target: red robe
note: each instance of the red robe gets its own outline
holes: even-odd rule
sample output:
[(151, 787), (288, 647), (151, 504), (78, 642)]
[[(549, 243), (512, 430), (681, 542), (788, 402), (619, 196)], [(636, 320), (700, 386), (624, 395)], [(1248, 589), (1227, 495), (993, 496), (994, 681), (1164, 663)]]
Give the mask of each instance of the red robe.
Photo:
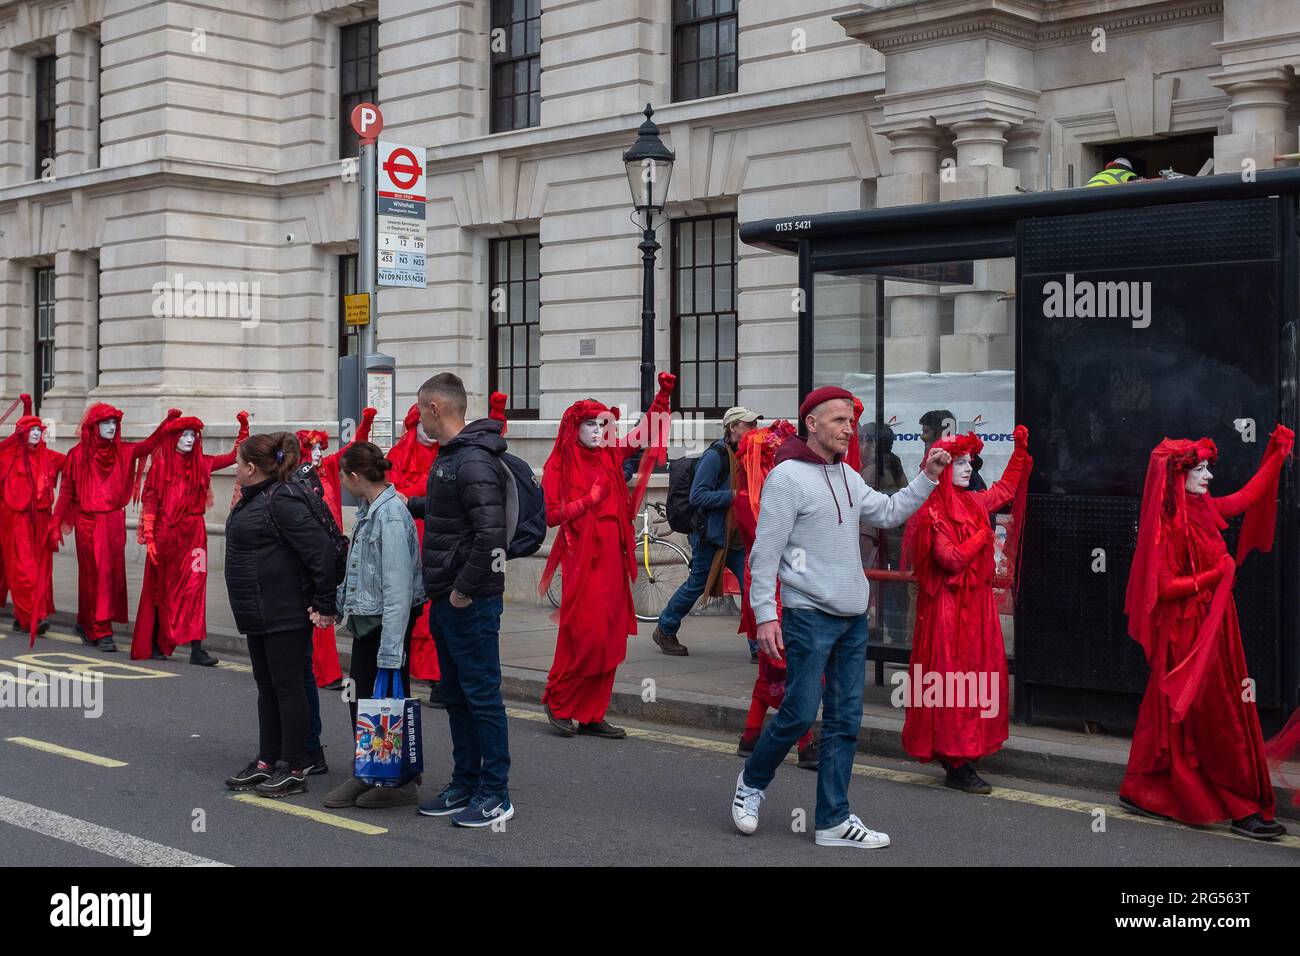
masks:
[[(544, 466), (542, 483), (549, 526), (558, 528), (539, 589), (544, 594), (557, 562), (564, 580), (555, 655), (542, 700), (556, 717), (584, 723), (599, 723), (607, 712), (617, 667), (625, 659), (627, 638), (638, 633), (631, 586), (637, 572), (632, 521), (655, 463), (662, 460), (673, 378), (661, 375), (661, 388), (648, 413), (624, 440), (604, 440), (595, 448), (585, 448), (578, 439), (578, 427), (584, 420), (603, 417), (612, 422), (612, 411), (594, 399), (576, 402), (564, 413), (552, 452)], [(629, 497), (623, 473), (624, 460), (646, 444), (643, 456), (635, 493)], [(590, 495), (598, 481), (608, 493), (595, 504)]]
[[(141, 543), (152, 544), (158, 559), (146, 558), (143, 584), (134, 624), (131, 659), (150, 659), (156, 626), (158, 647), (168, 657), (176, 647), (206, 638), (207, 537), (204, 517), (212, 501), (210, 473), (234, 465), (239, 444), (248, 437), (247, 413), (241, 413), (239, 432), (231, 452), (214, 456), (202, 453), (202, 422), (196, 418), (178, 418), (168, 423), (164, 437), (152, 454), (149, 472), (144, 484), (139, 536)], [(176, 442), (186, 428), (198, 432), (193, 449), (186, 455), (176, 450)]]
[[(144, 441), (132, 443), (121, 441), (121, 411), (104, 403), (96, 403), (86, 410), (81, 425), (81, 440), (68, 452), (50, 536), (58, 542), (66, 531), (75, 529), (78, 564), (78, 625), (91, 641), (112, 635), (111, 621), (126, 623), (128, 612), (125, 564), (125, 507), (138, 490), (138, 466), (162, 438), (165, 421)], [(115, 419), (120, 424), (112, 441), (105, 441), (98, 433), (99, 422)], [(169, 410), (168, 419), (179, 417), (179, 409)]]
[(30, 429), (44, 427), (39, 418), (26, 415), (19, 419), (13, 435), (0, 444), (0, 552), (7, 570), (7, 587), (12, 595), (16, 619), (21, 627), (30, 631), (34, 641), (36, 626), (54, 612), (51, 558), (48, 539), (57, 478), (67, 457), (47, 447), (43, 439), (34, 447), (27, 442)]
[[(21, 404), (23, 409), (21, 417), (32, 415), (32, 400), (30, 394), (24, 393), (19, 398), (13, 401), (0, 418), (0, 424)], [(0, 606), (8, 602), (8, 590), (5, 574), (2, 549), (0, 549)]]
[[(333, 624), (323, 628), (313, 628), (313, 670), (318, 687), (325, 687), (342, 679), (342, 674)], [(335, 453), (322, 457), (317, 467), (317, 475), (321, 482), (326, 503), (340, 531), (343, 527), (341, 505), (341, 485), (339, 475), (339, 461), (348, 444)], [(323, 452), (328, 446), (328, 434), (323, 431), (298, 430), (296, 434), (300, 442), (300, 464), (310, 463), (313, 445), (318, 445)], [(377, 412), (373, 407), (363, 410), (362, 420), (355, 432), (354, 441), (368, 441), (371, 424)]]
[[(1275, 802), (1255, 702), (1243, 699), (1248, 674), (1232, 591), (1236, 567), (1252, 548), (1271, 549), (1278, 477), (1290, 453), (1291, 433), (1279, 425), (1258, 472), (1239, 492), (1222, 498), (1185, 493), (1186, 472), (1199, 461), (1218, 456), (1212, 441), (1164, 440), (1152, 455), (1126, 604), (1132, 636), (1142, 644), (1152, 669), (1133, 735), (1127, 772), (1119, 794), (1142, 807), (1195, 826), (1258, 815), (1271, 821)], [(1225, 519), (1247, 511), (1235, 563), (1222, 537)]]
[[(988, 516), (1016, 498), (1033, 464), (1019, 440), (1000, 480), (986, 491), (959, 491), (953, 486), (950, 466), (941, 474), (940, 485), (909, 523), (918, 590), (916, 618), (908, 672), (906, 708), (902, 742), (907, 753), (924, 762), (937, 759), (956, 766), (995, 753), (1009, 735), (1008, 674), (1004, 642), (994, 595), (994, 542)], [(979, 453), (983, 443), (973, 434), (942, 439), (934, 444), (956, 456)], [(938, 700), (925, 693), (937, 683)], [(958, 684), (957, 675), (975, 678)]]

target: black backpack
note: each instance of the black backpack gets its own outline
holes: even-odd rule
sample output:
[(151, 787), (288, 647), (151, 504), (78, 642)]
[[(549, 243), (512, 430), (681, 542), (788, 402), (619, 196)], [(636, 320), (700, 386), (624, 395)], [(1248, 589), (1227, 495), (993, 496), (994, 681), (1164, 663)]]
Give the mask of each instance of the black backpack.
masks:
[(305, 501), (309, 512), (330, 538), (333, 552), (332, 561), (335, 573), (334, 587), (345, 581), (349, 540), (338, 527), (323, 497), (323, 488), (313, 469), (307, 467), (295, 471), (286, 482), (272, 484), (267, 493), (267, 513), (277, 538), (283, 543), (285, 539), (275, 517), (273, 502), (275, 491), (282, 486), (288, 488), (290, 494)]
[(505, 508), (506, 520), (507, 559), (512, 559), (530, 556), (538, 551), (545, 538), (547, 530), (544, 495), (531, 467), (525, 461), (509, 453), (501, 453), (499, 460), (507, 475)]
[[(679, 458), (669, 463), (669, 484), (666, 502), (666, 514), (669, 526), (674, 531), (685, 534), (695, 533), (701, 530), (704, 523), (704, 515), (690, 503), (690, 494), (696, 472), (703, 457), (711, 451), (721, 453), (714, 444), (699, 456)], [(724, 455), (721, 462), (725, 468), (730, 466)]]

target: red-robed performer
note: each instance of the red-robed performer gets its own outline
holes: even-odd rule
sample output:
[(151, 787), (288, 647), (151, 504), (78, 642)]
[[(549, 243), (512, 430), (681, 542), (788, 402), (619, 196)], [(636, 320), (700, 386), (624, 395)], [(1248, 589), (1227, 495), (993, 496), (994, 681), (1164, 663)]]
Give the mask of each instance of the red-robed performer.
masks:
[(201, 646), (206, 634), (207, 539), (205, 517), (212, 500), (211, 472), (234, 465), (239, 444), (248, 437), (248, 413), (238, 412), (239, 429), (232, 451), (219, 455), (204, 455), (202, 441), (203, 422), (195, 417), (180, 417), (167, 422), (164, 438), (153, 451), (143, 491), (137, 540), (146, 546), (145, 572), (133, 633), (131, 659), (166, 659), (178, 645), (189, 644), (191, 664), (212, 666), (218, 662)]
[(908, 524), (905, 545), (918, 586), (917, 610), (906, 687), (906, 710), (902, 741), (907, 753), (921, 761), (938, 760), (946, 770), (945, 785), (967, 793), (988, 794), (993, 788), (976, 772), (976, 761), (997, 752), (1009, 735), (1008, 674), (1004, 642), (994, 592), (994, 538), (989, 516), (1014, 500), (1008, 547), (1014, 554), (1023, 522), (1028, 477), (1032, 468), (1026, 427), (1019, 425), (1013, 431), (1015, 448), (1001, 478), (988, 490), (969, 491), (973, 460), (984, 444), (973, 432), (937, 440), (933, 446), (948, 452), (952, 462), (940, 475), (939, 486)]
[[(300, 465), (298, 473), (312, 484), (322, 496), (339, 530), (343, 528), (341, 505), (341, 484), (339, 474), (339, 461), (348, 444), (332, 455), (325, 455), (329, 441), (328, 433), (321, 430), (298, 430), (296, 434), (300, 444)], [(323, 628), (315, 628), (313, 632), (313, 670), (318, 688), (329, 688), (341, 684), (342, 674), (333, 624)], [(368, 441), (371, 425), (377, 412), (376, 408), (368, 407), (363, 410), (361, 423), (357, 426), (353, 441)]]
[[(1135, 727), (1126, 776), (1120, 791), (1120, 803), (1135, 812), (1200, 826), (1230, 820), (1233, 832), (1261, 840), (1285, 835), (1285, 828), (1274, 820), (1275, 799), (1253, 694), (1246, 693), (1248, 674), (1232, 591), (1236, 570), (1251, 550), (1271, 551), (1275, 525), (1278, 481), (1294, 442), (1294, 432), (1280, 424), (1274, 429), (1259, 470), (1240, 491), (1217, 499), (1208, 494), (1209, 464), (1218, 458), (1213, 440), (1164, 440), (1151, 452), (1125, 606), (1131, 636), (1142, 646), (1152, 670)], [(1222, 533), (1228, 518), (1245, 512), (1235, 559), (1228, 552)]]
[[(669, 373), (660, 373), (658, 394), (638, 425), (621, 441), (611, 434), (617, 413), (593, 398), (576, 402), (564, 412), (554, 445), (544, 467), (542, 483), (549, 526), (558, 528), (538, 591), (544, 595), (558, 564), (564, 582), (555, 655), (542, 701), (550, 725), (563, 736), (582, 734), (617, 739), (627, 734), (605, 721), (617, 667), (625, 658), (627, 638), (638, 632), (630, 584), (638, 574), (632, 521), (641, 504), (653, 467), (664, 460), (671, 392), (677, 379)], [(629, 496), (623, 470), (625, 459), (644, 448), (633, 493)]]
[[(419, 427), (419, 404), (412, 404), (404, 420), (404, 433), (385, 456), (393, 463), (390, 479), (399, 493), (409, 497), (424, 496), (429, 473), (438, 453), (438, 444)], [(410, 658), (410, 678), (430, 681), (429, 707), (446, 708), (439, 695), (440, 671), (434, 642), (428, 626), (427, 603), (417, 618), (412, 635)], [(489, 403), (489, 417), (502, 422), (502, 436), (506, 433), (505, 407), (509, 396), (500, 392), (492, 392)], [(423, 541), (424, 519), (415, 519), (418, 541)]]
[(112, 622), (126, 623), (128, 619), (125, 562), (125, 508), (128, 502), (139, 498), (139, 466), (163, 438), (166, 422), (181, 416), (180, 409), (169, 409), (167, 417), (145, 441), (121, 442), (120, 429), (122, 411), (99, 401), (85, 411), (80, 428), (80, 441), (69, 450), (49, 532), (51, 548), (56, 551), (66, 533), (75, 529), (78, 566), (78, 611), (75, 629), (83, 642), (107, 652), (118, 650), (113, 640)]
[[(49, 543), (49, 529), (57, 479), (66, 459), (64, 455), (47, 447), (44, 441), (44, 426), (40, 418), (25, 413), (16, 424), (14, 433), (0, 444), (0, 548), (7, 571), (6, 586), (13, 598), (16, 631), (29, 631), (31, 645), (37, 636), (48, 630), (47, 618), (54, 613), (51, 553)], [(30, 409), (30, 398), (24, 394), (24, 406)]]
[[(761, 489), (767, 475), (775, 465), (775, 454), (786, 438), (796, 434), (794, 426), (786, 420), (776, 420), (769, 426), (754, 429), (742, 436), (736, 454), (736, 490), (732, 504), (737, 526), (744, 541), (747, 556), (753, 547), (761, 501)], [(785, 696), (786, 669), (784, 660), (772, 658), (760, 651), (758, 655), (758, 672), (751, 695), (751, 703), (736, 753), (741, 756), (749, 756), (757, 743), (768, 708), (778, 711)], [(742, 585), (741, 618), (738, 631), (756, 643), (757, 627), (749, 601), (750, 571), (747, 557)], [(816, 742), (811, 727), (798, 742), (798, 767), (816, 770), (819, 761)], [(778, 581), (778, 618), (780, 614), (780, 586)]]

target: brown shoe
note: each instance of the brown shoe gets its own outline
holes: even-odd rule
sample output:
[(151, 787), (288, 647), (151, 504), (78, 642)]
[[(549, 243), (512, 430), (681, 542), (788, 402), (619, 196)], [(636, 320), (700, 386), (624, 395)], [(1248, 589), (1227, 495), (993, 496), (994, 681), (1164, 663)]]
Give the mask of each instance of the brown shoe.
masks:
[(667, 635), (657, 625), (651, 637), (664, 654), (670, 656), (688, 656), (688, 649), (680, 643), (675, 635)]
[(330, 808), (341, 808), (354, 806), (360, 796), (372, 789), (371, 785), (365, 783), (355, 777), (350, 777), (328, 793), (324, 799), (323, 806)]
[(355, 806), (359, 808), (372, 809), (380, 809), (408, 805), (419, 804), (419, 792), (416, 784), (412, 782), (400, 787), (371, 787), (355, 799)]
[(579, 723), (577, 730), (577, 734), (593, 736), (610, 739), (624, 739), (627, 735), (625, 729), (610, 724), (603, 719), (597, 722)]
[(544, 712), (547, 720), (551, 727), (559, 734), (566, 737), (571, 737), (575, 736), (578, 730), (573, 720), (569, 718), (559, 718), (553, 713), (548, 705), (544, 705)]

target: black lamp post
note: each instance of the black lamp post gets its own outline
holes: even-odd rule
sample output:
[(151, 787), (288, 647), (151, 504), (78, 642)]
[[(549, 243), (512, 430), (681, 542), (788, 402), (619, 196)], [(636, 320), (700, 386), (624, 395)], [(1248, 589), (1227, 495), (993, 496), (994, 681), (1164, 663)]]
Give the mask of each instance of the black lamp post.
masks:
[(642, 215), (643, 237), (639, 246), (643, 256), (642, 350), (641, 363), (641, 410), (647, 410), (655, 395), (654, 290), (653, 268), (660, 245), (655, 238), (656, 218), (661, 219), (676, 154), (663, 145), (658, 128), (651, 118), (654, 111), (648, 102), (644, 112), (646, 119), (639, 129), (637, 141), (622, 155), (636, 210)]

